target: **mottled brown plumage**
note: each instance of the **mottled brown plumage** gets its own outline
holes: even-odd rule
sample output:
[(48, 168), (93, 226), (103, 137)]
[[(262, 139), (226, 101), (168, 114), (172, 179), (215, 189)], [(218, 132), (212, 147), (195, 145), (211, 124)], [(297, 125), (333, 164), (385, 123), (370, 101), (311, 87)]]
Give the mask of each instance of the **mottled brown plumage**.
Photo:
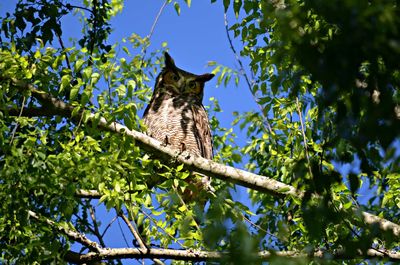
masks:
[(144, 122), (147, 127), (147, 134), (152, 137), (166, 144), (183, 151), (188, 151), (189, 153), (209, 159), (213, 158), (212, 140), (209, 122), (207, 114), (202, 104), (203, 96), (204, 84), (215, 76), (211, 74), (196, 75), (185, 71), (177, 67), (169, 54), (165, 52), (165, 66), (157, 78), (155, 86), (151, 100), (144, 113)]
[(144, 122), (147, 127), (147, 134), (156, 139), (182, 151), (186, 150), (191, 153), (211, 160), (213, 156), (212, 149), (212, 144), (210, 128), (207, 114), (202, 104), (203, 96), (204, 83), (212, 78), (213, 74), (196, 75), (182, 70), (175, 66), (174, 62), (168, 53), (165, 53), (165, 67), (157, 78), (155, 88), (151, 100), (144, 113)]

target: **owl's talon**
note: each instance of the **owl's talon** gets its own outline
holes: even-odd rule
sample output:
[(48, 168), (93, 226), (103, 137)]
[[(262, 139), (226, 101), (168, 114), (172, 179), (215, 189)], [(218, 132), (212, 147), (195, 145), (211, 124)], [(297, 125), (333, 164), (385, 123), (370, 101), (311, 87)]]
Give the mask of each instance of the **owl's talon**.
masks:
[(169, 144), (169, 140), (167, 135), (166, 134), (164, 141), (163, 142), (163, 146), (165, 146), (165, 147)]
[(186, 147), (185, 143), (181, 142), (181, 152), (182, 154), (185, 150), (186, 152)]

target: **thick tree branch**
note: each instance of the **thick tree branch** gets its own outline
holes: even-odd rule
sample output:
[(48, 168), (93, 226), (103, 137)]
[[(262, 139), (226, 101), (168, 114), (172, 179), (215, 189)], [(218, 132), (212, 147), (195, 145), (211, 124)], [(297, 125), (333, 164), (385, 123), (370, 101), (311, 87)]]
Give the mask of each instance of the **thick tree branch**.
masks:
[[(182, 152), (164, 145), (160, 142), (144, 134), (134, 130), (130, 130), (125, 126), (115, 122), (109, 123), (102, 116), (98, 122), (98, 127), (104, 130), (111, 131), (120, 134), (124, 134), (129, 136), (136, 140), (136, 145), (160, 158), (168, 161), (172, 158), (177, 162), (185, 164), (187, 169), (195, 170), (200, 173), (231, 182), (253, 189), (279, 196), (291, 195), (298, 197), (303, 195), (293, 187), (270, 178), (228, 166), (223, 165), (207, 159), (193, 155), (187, 152)], [(31, 91), (32, 95), (42, 103), (43, 107), (52, 109), (53, 113), (69, 118), (78, 119), (78, 117), (70, 117), (74, 108), (60, 100), (55, 98), (48, 94), (37, 90), (30, 85), (22, 85)], [(94, 113), (89, 115), (89, 121), (94, 120)]]
[(81, 189), (77, 190), (76, 193), (75, 193), (77, 197), (82, 198), (99, 199), (100, 199), (102, 195), (96, 190), (88, 190)]
[[(230, 254), (226, 253), (211, 251), (185, 250), (169, 249), (149, 249), (145, 252), (137, 248), (109, 248), (107, 249), (101, 249), (100, 253), (92, 252), (84, 254), (80, 254), (70, 251), (66, 256), (67, 261), (78, 263), (92, 262), (96, 261), (129, 258), (133, 258), (137, 259), (142, 258), (154, 258), (193, 261), (219, 261)], [(356, 253), (350, 254), (343, 251), (339, 251), (335, 253), (331, 253), (320, 250), (313, 253), (309, 253), (292, 251), (278, 251), (274, 252), (270, 251), (262, 251), (254, 254), (254, 258), (263, 261), (268, 261), (275, 257), (294, 258), (301, 258), (320, 259), (329, 257), (331, 259), (340, 260), (353, 259), (357, 258), (366, 259), (385, 258), (392, 261), (400, 261), (400, 253), (396, 252), (382, 251), (373, 249), (369, 249), (366, 251), (357, 250)]]
[[(85, 254), (81, 254), (71, 251), (66, 254), (65, 259), (70, 262), (81, 263), (115, 259), (130, 258), (170, 259), (179, 260), (202, 261), (208, 261), (219, 260), (230, 254), (221, 252), (211, 251), (185, 250), (169, 249), (141, 248), (103, 248), (96, 242), (90, 240), (82, 234), (78, 233), (60, 225), (49, 219), (40, 216), (34, 212), (29, 210), (28, 215), (37, 221), (44, 222), (52, 228), (60, 232), (68, 237), (72, 240), (80, 243), (88, 247), (92, 251)], [(368, 249), (367, 251), (358, 250), (354, 253), (348, 253), (342, 250), (331, 253), (320, 250), (313, 253), (308, 253), (292, 251), (276, 251), (278, 252), (264, 251), (254, 253), (254, 257), (260, 260), (268, 260), (277, 256), (291, 258), (323, 258), (328, 257), (335, 259), (349, 259), (360, 258), (364, 259), (381, 258), (385, 258), (394, 261), (400, 261), (400, 253), (383, 250)]]
[[(137, 131), (128, 129), (126, 126), (115, 122), (107, 122), (105, 118), (101, 117), (97, 124), (98, 128), (120, 134), (125, 134), (135, 140), (135, 144), (144, 150), (164, 160), (171, 160), (171, 158), (177, 162), (184, 164), (186, 168), (210, 176), (226, 181), (238, 184), (252, 189), (271, 194), (275, 196), (285, 196), (289, 195), (300, 198), (303, 198), (303, 193), (291, 186), (270, 178), (225, 165), (220, 164), (213, 161), (171, 148), (152, 138), (144, 134)], [(31, 85), (16, 80), (12, 80), (17, 87), (24, 89), (29, 89), (34, 97), (42, 103), (42, 107), (53, 109), (60, 115), (69, 118), (78, 119), (71, 116), (74, 107), (44, 92), (38, 91)], [(378, 224), (381, 230), (390, 231), (395, 237), (400, 237), (400, 225), (370, 214), (362, 212), (362, 217), (364, 222), (369, 225)], [(88, 122), (94, 120), (95, 114), (91, 113), (89, 116)], [(360, 209), (353, 209), (357, 214)]]
[[(31, 117), (46, 116), (51, 117), (59, 114), (58, 111), (58, 110), (47, 108), (42, 108), (44, 107), (39, 108), (35, 107), (30, 107), (28, 108), (24, 108), (23, 111), (23, 117)], [(18, 114), (22, 110), (14, 108), (9, 108), (7, 111), (10, 116), (18, 116)]]

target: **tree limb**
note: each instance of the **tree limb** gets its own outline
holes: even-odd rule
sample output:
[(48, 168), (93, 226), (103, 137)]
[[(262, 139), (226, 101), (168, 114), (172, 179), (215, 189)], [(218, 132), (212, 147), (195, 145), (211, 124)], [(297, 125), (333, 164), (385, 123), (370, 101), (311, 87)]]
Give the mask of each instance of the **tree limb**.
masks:
[(135, 238), (141, 249), (144, 250), (148, 249), (148, 248), (144, 242), (140, 235), (133, 226), (129, 219), (125, 216), (123, 212), (122, 211), (117, 214), (123, 219), (125, 223), (128, 227), (132, 234)]
[[(190, 250), (164, 249), (159, 249), (153, 248), (149, 249), (145, 252), (138, 248), (108, 248), (106, 249), (101, 249), (100, 253), (92, 252), (84, 254), (80, 254), (70, 251), (65, 257), (67, 261), (78, 263), (94, 262), (95, 261), (129, 258), (133, 258), (137, 259), (142, 258), (157, 258), (164, 259), (183, 260), (196, 262), (201, 261), (218, 261), (229, 255), (229, 253), (225, 252)], [(369, 249), (365, 251), (359, 250), (354, 253), (350, 254), (345, 251), (338, 251), (335, 253), (330, 253), (326, 251), (319, 250), (312, 253), (292, 251), (262, 251), (254, 254), (254, 258), (263, 261), (267, 261), (277, 257), (286, 258), (302, 258), (319, 259), (328, 258), (336, 260), (357, 259), (355, 258), (366, 259), (384, 258), (393, 261), (400, 261), (400, 252), (390, 252), (386, 250), (382, 251), (373, 249)]]
[[(291, 186), (270, 178), (225, 165), (197, 156), (195, 156), (187, 152), (182, 152), (164, 145), (155, 139), (137, 131), (128, 129), (126, 126), (115, 122), (109, 122), (102, 116), (97, 124), (100, 129), (126, 135), (135, 140), (135, 144), (144, 150), (153, 154), (158, 157), (167, 161), (173, 159), (177, 162), (184, 164), (186, 168), (207, 175), (252, 189), (271, 194), (275, 196), (285, 196), (290, 195), (295, 197), (302, 198), (304, 193)], [(33, 96), (41, 102), (43, 107), (47, 108), (54, 109), (57, 114), (68, 118), (77, 119), (77, 117), (71, 117), (74, 107), (44, 92), (38, 90), (31, 85), (17, 80), (12, 79), (14, 85), (20, 88), (30, 90)], [(381, 230), (391, 232), (395, 237), (400, 237), (400, 225), (394, 223), (374, 215), (362, 211), (362, 218), (365, 223), (371, 225), (378, 224)], [(88, 121), (94, 120), (95, 114), (90, 113)], [(360, 213), (359, 208), (355, 208), (353, 212)]]
[(51, 220), (40, 216), (36, 213), (30, 210), (28, 210), (28, 215), (34, 219), (38, 221), (43, 222), (49, 225), (49, 226), (65, 235), (72, 240), (78, 242), (87, 247), (91, 250), (95, 252), (99, 252), (101, 250), (101, 246), (96, 242), (92, 241), (82, 234), (62, 226)]
[[(68, 237), (72, 240), (80, 243), (88, 247), (92, 251), (85, 254), (81, 254), (71, 251), (68, 252), (64, 258), (69, 262), (80, 263), (99, 261), (106, 259), (109, 260), (115, 259), (130, 258), (170, 259), (179, 260), (202, 261), (209, 261), (220, 260), (230, 254), (226, 252), (190, 250), (144, 248), (103, 248), (96, 242), (92, 241), (82, 234), (62, 226), (51, 220), (40, 216), (34, 212), (29, 210), (28, 215), (36, 220), (47, 224), (54, 229), (57, 230)], [(269, 260), (274, 257), (301, 258), (309, 257), (310, 258), (318, 258), (349, 259), (360, 258), (364, 259), (381, 258), (385, 258), (395, 262), (400, 260), (400, 252), (392, 252), (384, 250), (369, 249), (365, 251), (359, 250), (353, 253), (348, 253), (344, 250), (335, 251), (335, 253), (331, 253), (321, 250), (311, 253), (292, 251), (261, 251), (254, 254), (256, 259), (263, 260)]]
[(75, 192), (76, 197), (83, 198), (96, 199), (100, 199), (102, 195), (96, 190), (88, 190), (80, 189)]

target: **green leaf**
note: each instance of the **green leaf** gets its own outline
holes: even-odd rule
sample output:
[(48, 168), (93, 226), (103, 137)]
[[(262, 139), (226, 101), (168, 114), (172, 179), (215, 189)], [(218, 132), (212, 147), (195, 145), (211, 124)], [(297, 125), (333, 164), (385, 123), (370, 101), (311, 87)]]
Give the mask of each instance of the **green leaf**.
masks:
[(70, 100), (72, 100), (76, 99), (77, 96), (80, 89), (80, 87), (79, 86), (75, 86), (71, 88), (70, 93)]
[(125, 97), (126, 95), (126, 86), (124, 84), (120, 84), (117, 89), (117, 94), (118, 92), (119, 97)]
[(228, 9), (230, 4), (230, 0), (223, 0), (224, 10), (226, 13)]
[(82, 66), (85, 62), (84, 60), (80, 59), (76, 61), (75, 66), (75, 71), (79, 72), (81, 70)]
[(234, 11), (236, 18), (238, 18), (241, 6), (242, 6), (242, 0), (234, 0), (234, 1), (233, 5)]
[(71, 78), (71, 76), (69, 75), (63, 75), (61, 79), (60, 89), (59, 92), (62, 93), (60, 92), (64, 91), (65, 88), (70, 86)]
[(176, 2), (174, 2), (174, 6), (175, 10), (179, 17), (180, 13), (180, 5)]
[(88, 67), (84, 69), (83, 72), (83, 77), (85, 80), (89, 80), (90, 76), (91, 77), (93, 69), (91, 68), (93, 67)]
[(100, 75), (99, 73), (93, 73), (91, 76), (91, 83), (92, 85), (96, 84), (99, 80), (101, 76)]
[(182, 171), (182, 170), (184, 166), (184, 164), (181, 164), (176, 167), (176, 171), (178, 172)]

